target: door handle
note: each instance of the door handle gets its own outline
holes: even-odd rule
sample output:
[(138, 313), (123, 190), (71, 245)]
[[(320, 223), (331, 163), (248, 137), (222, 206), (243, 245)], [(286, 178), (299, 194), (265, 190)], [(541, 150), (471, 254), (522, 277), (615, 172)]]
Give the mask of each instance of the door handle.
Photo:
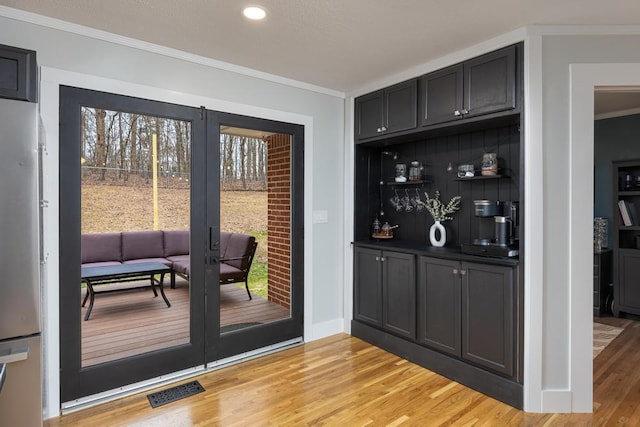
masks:
[(0, 351), (0, 364), (7, 364), (25, 360), (29, 357), (29, 346), (24, 346), (22, 347), (10, 348)]

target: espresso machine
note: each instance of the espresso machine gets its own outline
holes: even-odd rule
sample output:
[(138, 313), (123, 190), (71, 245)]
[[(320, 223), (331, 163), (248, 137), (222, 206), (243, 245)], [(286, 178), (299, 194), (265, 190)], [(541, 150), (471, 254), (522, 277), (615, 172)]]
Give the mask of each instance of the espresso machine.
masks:
[(514, 257), (518, 256), (520, 226), (519, 221), (519, 202), (515, 201), (510, 201), (474, 200), (474, 215), (478, 220), (477, 226), (478, 236), (469, 243), (463, 243), (461, 249), (463, 253), (486, 256), (499, 257)]

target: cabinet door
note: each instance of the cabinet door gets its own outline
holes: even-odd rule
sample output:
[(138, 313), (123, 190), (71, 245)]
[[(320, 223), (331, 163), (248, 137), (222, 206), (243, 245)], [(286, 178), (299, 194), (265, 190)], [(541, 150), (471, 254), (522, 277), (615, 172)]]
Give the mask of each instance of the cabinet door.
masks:
[(0, 45), (0, 98), (5, 98), (35, 102), (37, 101), (37, 75), (36, 52), (9, 46)]
[(462, 65), (458, 65), (423, 76), (420, 80), (420, 105), (421, 125), (425, 126), (457, 120), (462, 118), (461, 112), (463, 104), (463, 70)]
[(469, 117), (496, 112), (512, 109), (516, 108), (516, 47), (512, 46), (468, 61), (464, 63), (464, 92), (465, 116)]
[(404, 337), (414, 339), (416, 326), (415, 313), (416, 302), (415, 262), (415, 255), (385, 251), (382, 258), (383, 290), (383, 328), (391, 332)]
[(355, 101), (355, 127), (356, 139), (364, 139), (380, 135), (382, 130), (384, 109), (384, 91), (381, 90), (376, 92), (359, 97)]
[(382, 326), (382, 300), (381, 251), (365, 248), (361, 248), (355, 247), (354, 280), (354, 318), (371, 324), (377, 326)]
[(418, 275), (418, 301), (417, 305), (418, 315), (418, 342), (443, 352), (457, 356), (461, 356), (461, 329), (460, 316), (461, 298), (460, 281), (458, 273), (461, 264), (456, 261), (444, 260), (421, 256), (419, 260)]
[(514, 283), (514, 271), (511, 267), (507, 267), (472, 263), (462, 263), (462, 357), (476, 364), (513, 377), (514, 369), (515, 322), (514, 315), (515, 300)]
[(619, 249), (618, 286), (618, 292), (619, 296), (615, 296), (617, 309), (621, 311), (629, 310), (632, 313), (637, 314), (640, 309), (640, 285), (637, 280), (640, 276), (640, 251), (633, 249)]
[(384, 132), (386, 133), (402, 131), (416, 128), (417, 124), (417, 80), (413, 80), (404, 82), (385, 89), (385, 115), (386, 119)]

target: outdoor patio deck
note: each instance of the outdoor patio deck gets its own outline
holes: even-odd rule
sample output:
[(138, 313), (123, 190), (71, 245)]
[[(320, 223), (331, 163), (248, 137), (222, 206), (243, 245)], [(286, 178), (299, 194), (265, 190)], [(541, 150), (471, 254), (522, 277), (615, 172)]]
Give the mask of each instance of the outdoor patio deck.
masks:
[[(81, 322), (82, 332), (82, 366), (88, 366), (163, 348), (187, 343), (189, 330), (189, 293), (188, 282), (178, 279), (176, 289), (165, 286), (165, 292), (171, 304), (170, 308), (166, 306), (161, 297), (154, 298), (150, 289), (127, 292), (97, 295), (90, 320)], [(244, 287), (233, 285), (220, 286), (221, 306), (221, 326), (250, 322), (259, 322), (263, 323), (285, 318), (289, 316), (289, 310), (255, 295), (249, 301)], [(80, 313), (83, 317), (86, 310), (85, 306)]]

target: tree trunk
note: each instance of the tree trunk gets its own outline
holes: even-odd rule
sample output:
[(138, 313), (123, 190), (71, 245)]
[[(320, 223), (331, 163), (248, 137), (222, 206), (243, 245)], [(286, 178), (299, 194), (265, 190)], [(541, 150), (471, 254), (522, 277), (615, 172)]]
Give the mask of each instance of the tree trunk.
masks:
[(101, 169), (100, 178), (101, 182), (105, 180), (105, 172), (107, 152), (106, 141), (105, 127), (105, 123), (106, 111), (102, 109), (95, 109), (96, 125), (96, 166)]

